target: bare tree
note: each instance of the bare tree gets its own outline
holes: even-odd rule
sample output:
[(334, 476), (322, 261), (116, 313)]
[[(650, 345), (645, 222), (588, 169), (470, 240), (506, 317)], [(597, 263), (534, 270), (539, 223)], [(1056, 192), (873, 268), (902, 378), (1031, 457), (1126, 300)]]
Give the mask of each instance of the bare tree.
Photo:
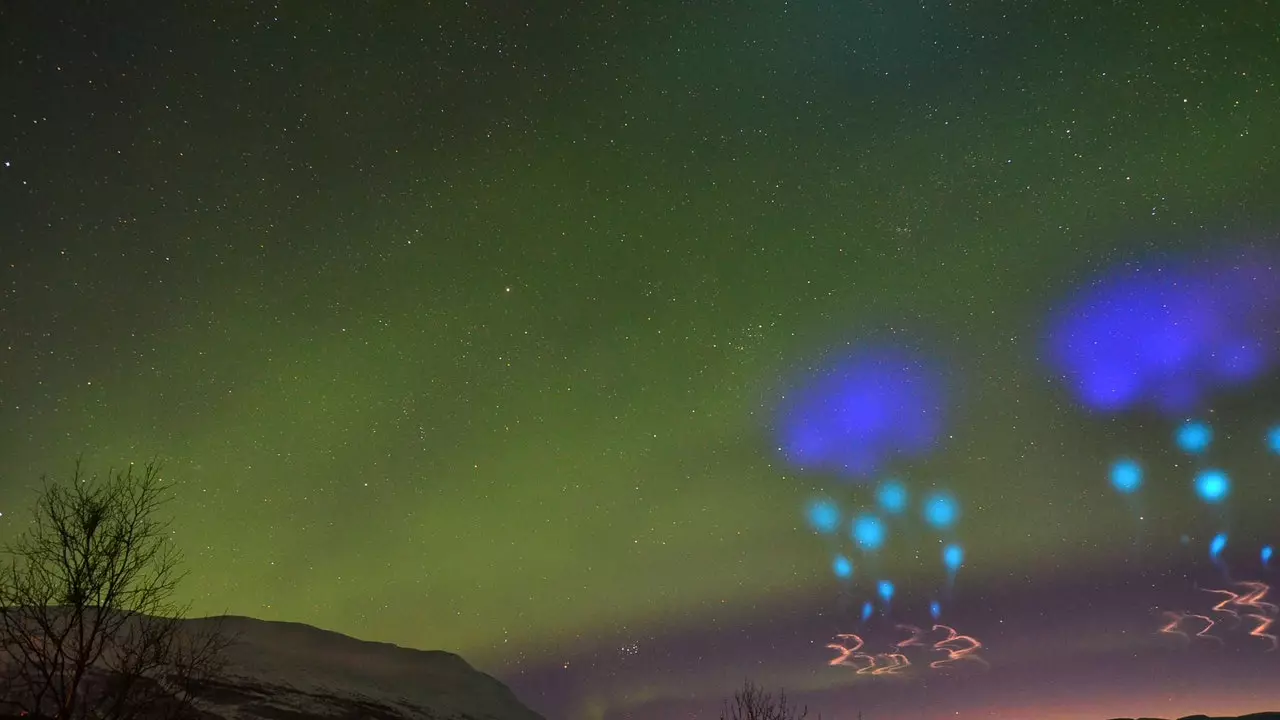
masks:
[(801, 708), (791, 705), (786, 695), (785, 690), (781, 690), (776, 698), (758, 686), (747, 680), (741, 690), (735, 692), (733, 698), (724, 702), (721, 720), (804, 720), (808, 714), (808, 707)]
[(182, 576), (180, 554), (171, 540), (170, 522), (158, 516), (171, 496), (171, 487), (161, 479), (157, 462), (87, 478), (78, 460), (70, 481), (61, 484), (45, 479), (27, 530), (2, 550), (6, 560), (0, 569), (0, 706), (19, 715), (60, 720), (176, 719), (194, 714), (197, 687), (220, 671), (225, 649), (230, 642), (216, 622), (203, 631), (186, 631), (181, 622), (189, 608), (171, 600)]

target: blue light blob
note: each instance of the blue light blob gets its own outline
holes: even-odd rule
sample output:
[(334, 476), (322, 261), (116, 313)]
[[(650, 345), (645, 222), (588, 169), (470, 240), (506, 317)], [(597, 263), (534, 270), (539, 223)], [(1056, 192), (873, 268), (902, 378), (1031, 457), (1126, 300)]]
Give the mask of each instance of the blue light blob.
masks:
[(1280, 425), (1275, 425), (1268, 431), (1267, 440), (1267, 446), (1270, 451), (1275, 454), (1280, 455)]
[(855, 519), (852, 526), (852, 537), (859, 547), (866, 551), (874, 551), (879, 549), (883, 546), (886, 539), (886, 532), (884, 524), (878, 517), (870, 515), (862, 515)]
[(926, 522), (936, 529), (947, 529), (955, 525), (960, 516), (960, 510), (958, 502), (950, 493), (940, 491), (929, 494), (925, 499), (923, 506), (923, 515)]
[(894, 584), (890, 581), (886, 580), (880, 580), (877, 585), (877, 591), (878, 595), (885, 604), (889, 604), (894, 596), (895, 590)]
[(826, 499), (819, 499), (810, 502), (806, 513), (809, 524), (815, 531), (825, 534), (833, 533), (839, 528), (840, 520), (840, 512), (837, 506), (833, 501)]
[(1147, 405), (1165, 414), (1181, 414), (1199, 404), (1210, 392), (1258, 380), (1280, 361), (1280, 341), (1273, 329), (1280, 325), (1280, 284), (1277, 280), (1277, 255), (1249, 250), (1215, 257), (1198, 257), (1160, 263), (1127, 264), (1094, 279), (1050, 315), (1045, 350), (1046, 362), (1086, 408), (1112, 413)]
[(860, 619), (864, 622), (871, 618), (874, 612), (874, 605), (869, 601), (865, 601), (861, 610)]
[(1273, 555), (1273, 549), (1271, 545), (1267, 545), (1262, 547), (1260, 554), (1262, 564), (1264, 568), (1267, 568)]
[(963, 564), (964, 558), (964, 550), (959, 544), (950, 544), (945, 547), (942, 554), (944, 565), (950, 574), (955, 574)]
[(930, 614), (933, 620), (937, 621), (940, 617), (941, 613), (941, 608), (939, 602), (935, 600), (930, 603)]
[(842, 555), (837, 555), (833, 562), (833, 571), (836, 577), (843, 579), (847, 579), (852, 577), (854, 568), (852, 562), (846, 557)]
[(1220, 503), (1229, 495), (1231, 482), (1228, 475), (1223, 471), (1215, 469), (1207, 469), (1199, 473), (1194, 480), (1195, 491), (1204, 502), (1212, 504)]
[(1209, 548), (1209, 557), (1215, 562), (1218, 560), (1227, 544), (1228, 538), (1226, 533), (1218, 533), (1211, 541)]
[(1111, 466), (1110, 481), (1113, 487), (1122, 494), (1130, 494), (1137, 491), (1141, 487), (1143, 480), (1143, 474), (1141, 466), (1133, 459), (1119, 459)]
[(943, 437), (943, 375), (916, 353), (893, 347), (873, 347), (846, 352), (806, 376), (779, 404), (775, 429), (780, 452), (789, 464), (801, 470), (833, 472), (850, 479), (865, 479), (892, 459), (918, 457), (929, 451)]
[(1213, 439), (1213, 431), (1208, 424), (1198, 421), (1187, 421), (1179, 427), (1175, 433), (1175, 439), (1178, 446), (1181, 450), (1190, 454), (1202, 454), (1207, 450)]
[(895, 515), (903, 513), (908, 505), (908, 493), (904, 485), (896, 480), (888, 480), (881, 484), (877, 491), (877, 500), (881, 509), (888, 514)]

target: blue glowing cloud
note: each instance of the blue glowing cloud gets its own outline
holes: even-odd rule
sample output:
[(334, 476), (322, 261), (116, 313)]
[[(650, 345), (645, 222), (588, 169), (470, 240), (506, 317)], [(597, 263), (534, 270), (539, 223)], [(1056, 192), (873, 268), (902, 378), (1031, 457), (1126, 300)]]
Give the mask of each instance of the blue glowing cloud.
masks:
[(869, 601), (865, 601), (861, 610), (860, 617), (863, 622), (867, 621), (874, 614), (874, 605)]
[(957, 544), (949, 544), (944, 548), (942, 556), (944, 564), (949, 574), (955, 574), (963, 564), (964, 560), (964, 552), (962, 547)]
[(1136, 461), (1129, 459), (1121, 459), (1112, 464), (1110, 476), (1110, 482), (1117, 491), (1123, 494), (1130, 494), (1137, 491), (1141, 487), (1143, 480), (1142, 468)]
[(1179, 449), (1190, 454), (1202, 454), (1207, 450), (1213, 439), (1213, 431), (1209, 425), (1200, 421), (1187, 421), (1178, 427), (1175, 433), (1175, 440)]
[(890, 603), (895, 593), (895, 588), (893, 582), (886, 580), (880, 580), (877, 585), (877, 593), (881, 600), (886, 604)]
[(1209, 549), (1209, 557), (1215, 562), (1219, 559), (1227, 544), (1228, 538), (1225, 533), (1218, 533), (1211, 541)]
[(923, 517), (928, 524), (936, 529), (947, 529), (955, 525), (960, 516), (960, 510), (958, 502), (950, 493), (939, 491), (926, 496), (923, 505)]
[(836, 577), (843, 579), (847, 579), (852, 577), (854, 568), (852, 562), (846, 557), (842, 555), (838, 555), (834, 558), (833, 565), (833, 571)]
[(877, 491), (877, 501), (881, 509), (885, 512), (892, 515), (900, 514), (905, 511), (908, 503), (908, 493), (904, 485), (896, 480), (887, 480), (880, 485)]
[(1261, 561), (1264, 568), (1267, 568), (1273, 555), (1273, 549), (1271, 545), (1267, 545), (1262, 547), (1260, 554)]
[(930, 603), (930, 614), (933, 620), (937, 621), (940, 617), (941, 613), (941, 608), (939, 602), (935, 600)]
[(1242, 385), (1265, 376), (1280, 360), (1280, 341), (1273, 329), (1280, 325), (1280, 283), (1275, 256), (1245, 251), (1229, 257), (1124, 266), (1095, 280), (1050, 315), (1045, 357), (1053, 372), (1064, 380), (1077, 399), (1087, 408), (1112, 413), (1147, 405), (1170, 415), (1196, 407), (1211, 391)]
[(1267, 440), (1267, 445), (1269, 450), (1275, 454), (1280, 455), (1280, 425), (1275, 425), (1268, 431)]
[(1222, 502), (1229, 494), (1231, 485), (1229, 477), (1224, 471), (1213, 469), (1209, 469), (1199, 472), (1194, 481), (1194, 487), (1197, 495), (1207, 503), (1214, 504)]
[(863, 515), (856, 518), (852, 525), (852, 537), (858, 546), (865, 551), (874, 551), (879, 549), (883, 546), (886, 539), (886, 530), (884, 524), (878, 517), (870, 515)]
[(943, 436), (942, 375), (916, 353), (894, 348), (874, 348), (851, 351), (806, 376), (779, 404), (775, 428), (781, 454), (788, 463), (802, 470), (833, 472), (849, 479), (864, 480), (893, 459), (924, 456)]
[(810, 527), (820, 533), (827, 534), (834, 533), (840, 526), (840, 512), (835, 503), (828, 499), (820, 499), (809, 502), (806, 513)]

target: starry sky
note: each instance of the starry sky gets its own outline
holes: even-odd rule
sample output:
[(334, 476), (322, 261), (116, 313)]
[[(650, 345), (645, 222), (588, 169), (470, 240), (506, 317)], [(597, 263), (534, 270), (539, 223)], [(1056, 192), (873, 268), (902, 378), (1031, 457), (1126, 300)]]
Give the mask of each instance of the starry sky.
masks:
[[(1274, 3), (739, 0), (732, 2), (382, 2), (4, 2), (0, 13), (0, 537), (19, 529), (41, 475), (66, 476), (77, 454), (98, 470), (159, 456), (177, 488), (175, 536), (192, 570), (180, 591), (194, 611), (303, 622), (368, 639), (460, 653), (551, 719), (709, 717), (744, 678), (782, 688), (826, 717), (1104, 717), (1277, 709), (1280, 662), (1260, 625), (1276, 615), (1247, 583), (1271, 583), (1259, 548), (1280, 542), (1280, 459), (1265, 438), (1280, 417), (1280, 276), (1272, 249), (1280, 247), (1280, 10)], [(889, 519), (883, 548), (859, 547), (848, 525), (890, 475), (908, 489), (909, 509)], [(955, 499), (958, 522), (939, 531), (916, 508), (930, 492)], [(1208, 468), (1230, 475), (1230, 496), (1204, 503), (1194, 482)], [(1212, 428), (1207, 450), (1178, 448), (1176, 432), (1189, 419)], [(1141, 468), (1143, 487), (1126, 495), (1110, 482), (1121, 459)], [(945, 644), (947, 628), (982, 645), (952, 663)], [(946, 542), (964, 547), (964, 563), (948, 579), (939, 556)], [(836, 512), (833, 532), (812, 521), (815, 501)], [(852, 638), (866, 657), (830, 665)], [(879, 579), (895, 583), (891, 603), (876, 597)]]

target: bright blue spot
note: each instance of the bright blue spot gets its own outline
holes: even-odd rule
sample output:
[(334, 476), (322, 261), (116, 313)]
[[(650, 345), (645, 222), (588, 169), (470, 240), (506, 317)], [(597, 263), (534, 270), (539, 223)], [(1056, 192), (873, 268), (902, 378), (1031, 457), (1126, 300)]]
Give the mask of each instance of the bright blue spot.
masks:
[(865, 601), (862, 607), (860, 618), (864, 622), (871, 618), (874, 612), (873, 604), (869, 601)]
[(923, 516), (927, 523), (937, 529), (946, 529), (951, 527), (959, 520), (960, 510), (958, 502), (949, 492), (934, 492), (925, 498), (923, 508)]
[(1227, 535), (1224, 533), (1218, 533), (1211, 541), (1209, 549), (1209, 557), (1216, 562), (1227, 545)]
[(1230, 480), (1226, 473), (1220, 470), (1210, 469), (1200, 472), (1196, 477), (1194, 483), (1196, 492), (1204, 502), (1213, 504), (1221, 502), (1230, 494)]
[(932, 449), (943, 436), (943, 375), (916, 353), (893, 347), (874, 347), (845, 352), (808, 374), (779, 402), (775, 430), (781, 455), (789, 464), (802, 470), (833, 472), (852, 479), (864, 479), (893, 459), (919, 457)]
[(811, 501), (807, 510), (807, 516), (809, 524), (815, 531), (826, 534), (833, 533), (838, 529), (840, 522), (840, 511), (834, 502), (825, 499)]
[(895, 588), (892, 582), (885, 580), (878, 581), (877, 590), (878, 594), (885, 604), (890, 603), (894, 595)]
[(964, 552), (962, 546), (955, 544), (950, 544), (945, 547), (943, 551), (943, 558), (944, 564), (949, 573), (955, 573), (963, 565), (964, 557)]
[(852, 537), (860, 548), (867, 551), (875, 551), (882, 547), (886, 538), (886, 531), (883, 523), (877, 516), (863, 515), (854, 520), (852, 528)]
[(1276, 425), (1269, 430), (1267, 437), (1267, 445), (1269, 450), (1275, 454), (1280, 455), (1280, 425)]
[(833, 571), (836, 577), (843, 579), (847, 579), (853, 576), (853, 564), (848, 558), (842, 555), (837, 555), (833, 562)]
[(937, 620), (940, 618), (941, 610), (940, 604), (937, 600), (930, 602), (930, 614), (933, 620)]
[(1082, 285), (1077, 293), (1049, 316), (1045, 360), (1086, 408), (1113, 413), (1145, 406), (1167, 414), (1184, 414), (1215, 390), (1239, 386), (1263, 377), (1280, 361), (1280, 339), (1273, 330), (1280, 325), (1280, 284), (1277, 280), (1277, 256), (1268, 252), (1244, 251), (1213, 257), (1190, 257), (1182, 260), (1120, 266)]
[(1264, 567), (1268, 566), (1273, 554), (1273, 550), (1272, 546), (1268, 545), (1262, 548), (1260, 554), (1262, 563)]
[(1113, 487), (1122, 494), (1129, 494), (1135, 492), (1141, 487), (1143, 480), (1143, 474), (1141, 466), (1135, 461), (1130, 459), (1117, 460), (1111, 467), (1110, 480)]
[(888, 480), (881, 484), (877, 492), (877, 498), (879, 505), (884, 512), (895, 515), (900, 514), (906, 509), (908, 502), (908, 492), (901, 482), (894, 480)]
[(1175, 439), (1178, 446), (1182, 451), (1192, 454), (1201, 454), (1207, 450), (1213, 438), (1213, 431), (1208, 424), (1198, 421), (1187, 421), (1178, 428), (1175, 434)]

